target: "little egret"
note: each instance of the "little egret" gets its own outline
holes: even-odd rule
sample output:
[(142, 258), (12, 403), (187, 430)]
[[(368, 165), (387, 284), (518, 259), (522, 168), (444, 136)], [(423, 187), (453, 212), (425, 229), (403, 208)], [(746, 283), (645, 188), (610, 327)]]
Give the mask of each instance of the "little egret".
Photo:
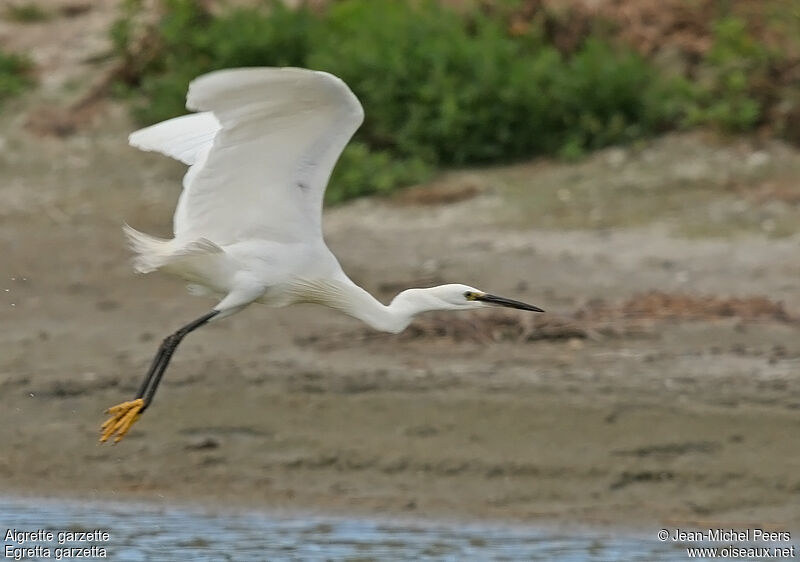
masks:
[(174, 118), (130, 134), (129, 144), (145, 151), (157, 151), (189, 165), (173, 220), (174, 238), (162, 239), (123, 227), (135, 255), (134, 266), (138, 272), (166, 271), (190, 282), (192, 291), (216, 295), (222, 298), (212, 310), (163, 339), (135, 399), (109, 408), (110, 418), (102, 425), (101, 443), (114, 436), (117, 443), (149, 406), (175, 349), (187, 334), (211, 321), (230, 316), (256, 301), (276, 308), (296, 303), (315, 303), (337, 309), (383, 332), (398, 333), (405, 329), (417, 313), (438, 310), (467, 310), (495, 305), (542, 313), (539, 307), (492, 295), (468, 285), (450, 284), (429, 288), (413, 288), (400, 292), (387, 307), (350, 280), (324, 242), (321, 225), (325, 186), (340, 154), (365, 117), (360, 102), (341, 79), (324, 72), (295, 68), (243, 68), (215, 71), (195, 79), (189, 86), (186, 107), (194, 113)]

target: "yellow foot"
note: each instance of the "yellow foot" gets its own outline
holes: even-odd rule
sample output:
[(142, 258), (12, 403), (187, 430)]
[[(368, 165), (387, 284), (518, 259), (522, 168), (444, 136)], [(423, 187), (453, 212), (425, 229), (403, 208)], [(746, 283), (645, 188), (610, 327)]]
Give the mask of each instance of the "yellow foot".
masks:
[(105, 412), (111, 416), (107, 421), (102, 424), (100, 442), (104, 442), (116, 434), (114, 443), (119, 442), (141, 415), (141, 411), (144, 406), (144, 400), (140, 398), (129, 401), (113, 406)]

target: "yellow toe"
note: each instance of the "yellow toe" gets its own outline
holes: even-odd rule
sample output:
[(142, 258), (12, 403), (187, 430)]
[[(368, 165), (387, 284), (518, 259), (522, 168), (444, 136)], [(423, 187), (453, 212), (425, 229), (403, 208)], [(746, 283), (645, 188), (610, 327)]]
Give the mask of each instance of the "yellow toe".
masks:
[(100, 443), (104, 442), (116, 434), (114, 443), (119, 442), (139, 418), (144, 405), (144, 400), (140, 398), (113, 406), (106, 411), (110, 416), (101, 426), (101, 432)]

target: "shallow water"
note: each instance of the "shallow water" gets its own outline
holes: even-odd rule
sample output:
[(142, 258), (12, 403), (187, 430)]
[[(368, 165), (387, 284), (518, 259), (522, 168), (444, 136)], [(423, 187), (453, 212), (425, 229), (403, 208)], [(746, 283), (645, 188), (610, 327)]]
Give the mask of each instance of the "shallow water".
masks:
[[(0, 530), (4, 535), (4, 559), (14, 559), (14, 547), (47, 547), (50, 557), (33, 556), (22, 559), (57, 559), (65, 547), (95, 548), (85, 553), (96, 559), (127, 561), (175, 560), (255, 560), (350, 561), (387, 560), (498, 561), (535, 560), (592, 561), (671, 561), (688, 559), (685, 549), (679, 545), (659, 543), (656, 538), (578, 529), (571, 531), (518, 526), (417, 522), (398, 522), (336, 517), (292, 517), (255, 512), (222, 513), (193, 508), (164, 507), (139, 503), (88, 502), (0, 498)], [(9, 540), (8, 529), (19, 531), (50, 530), (54, 535), (22, 544)], [(59, 532), (95, 531), (108, 532), (108, 538), (95, 536), (84, 541), (81, 537), (59, 536)]]

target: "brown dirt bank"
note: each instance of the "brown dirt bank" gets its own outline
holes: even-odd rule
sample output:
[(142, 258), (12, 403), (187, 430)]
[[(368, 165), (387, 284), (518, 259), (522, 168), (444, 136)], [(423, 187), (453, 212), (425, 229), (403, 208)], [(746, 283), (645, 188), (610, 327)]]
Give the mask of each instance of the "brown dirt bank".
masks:
[[(698, 521), (797, 528), (800, 523), (800, 357), (797, 234), (791, 230), (797, 206), (790, 198), (753, 203), (748, 194), (773, 179), (787, 190), (800, 190), (789, 174), (799, 157), (786, 147), (722, 144), (695, 136), (671, 137), (620, 155), (616, 148), (576, 165), (546, 163), (451, 175), (441, 181), (477, 184), (477, 197), (442, 206), (364, 200), (326, 214), (329, 243), (353, 277), (384, 299), (398, 289), (422, 282), (459, 281), (544, 306), (551, 318), (575, 318), (578, 310), (622, 311), (641, 294), (678, 295), (637, 307), (637, 329), (558, 339), (473, 338), (422, 330), (416, 337), (366, 336), (354, 321), (318, 307), (271, 310), (260, 306), (192, 335), (180, 349), (156, 403), (120, 446), (96, 445), (102, 409), (132, 395), (160, 338), (211, 304), (186, 295), (180, 282), (162, 276), (134, 277), (119, 229), (122, 220), (149, 231), (166, 230), (177, 189), (176, 166), (123, 147), (126, 124), (112, 121), (105, 130), (60, 142), (13, 135), (0, 159), (3, 205), (0, 219), (0, 492), (105, 497), (190, 499), (222, 504), (435, 516), (603, 522)], [(739, 305), (714, 314), (661, 314), (666, 304), (693, 311), (710, 297), (712, 303), (755, 302), (770, 314), (750, 315)], [(595, 230), (575, 230), (573, 225), (599, 208), (613, 210)], [(592, 191), (606, 184), (626, 192), (615, 209)], [(705, 212), (714, 226), (705, 238), (686, 226), (702, 223)], [(648, 222), (642, 215), (661, 196), (670, 198)], [(750, 154), (757, 154), (758, 172), (744, 173)], [(702, 166), (710, 159), (721, 163), (736, 185), (715, 166)], [(758, 233), (758, 226), (771, 220), (782, 227)], [(684, 207), (672, 200), (672, 189), (682, 189)], [(458, 322), (481, 322), (467, 313)]]

